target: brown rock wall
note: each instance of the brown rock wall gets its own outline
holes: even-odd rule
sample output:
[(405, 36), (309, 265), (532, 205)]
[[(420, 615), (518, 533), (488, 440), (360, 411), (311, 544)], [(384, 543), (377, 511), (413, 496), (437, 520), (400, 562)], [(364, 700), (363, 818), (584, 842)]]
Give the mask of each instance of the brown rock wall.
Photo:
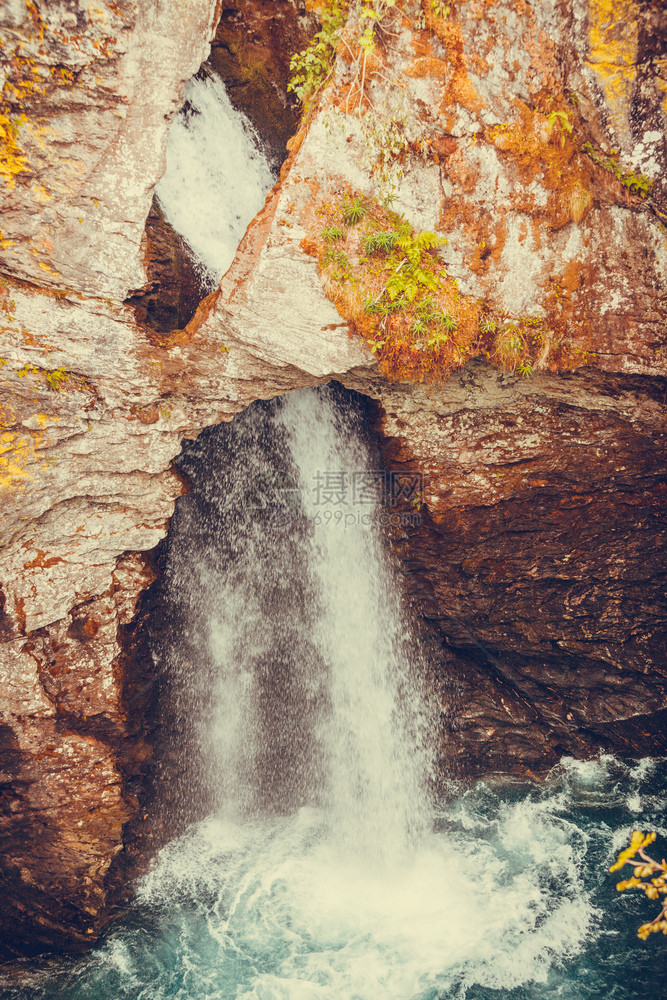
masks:
[(664, 753), (667, 748), (662, 722), (667, 701), (665, 567), (667, 533), (665, 464), (664, 381), (606, 375), (589, 369), (564, 378), (542, 376), (526, 383), (497, 374), (478, 364), (442, 389), (425, 390), (419, 404), (411, 394), (387, 393), (384, 402), (385, 459), (392, 470), (419, 469), (425, 476), (423, 524), (408, 531), (398, 546), (411, 571), (412, 586), (425, 618), (435, 625), (448, 651), (442, 677), (457, 679), (465, 695), (454, 699), (458, 738), (447, 753), (483, 770), (491, 758), (498, 767), (545, 769), (563, 753), (588, 754), (600, 746), (627, 752), (623, 721), (642, 719), (636, 753)]

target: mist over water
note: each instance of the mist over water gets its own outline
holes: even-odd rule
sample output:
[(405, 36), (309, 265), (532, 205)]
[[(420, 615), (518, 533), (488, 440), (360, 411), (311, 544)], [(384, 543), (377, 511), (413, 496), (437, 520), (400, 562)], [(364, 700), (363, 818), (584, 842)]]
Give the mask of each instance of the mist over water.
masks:
[(378, 870), (337, 845), (321, 808), (304, 806), (289, 815), (264, 815), (238, 822), (216, 812), (162, 851), (153, 870), (143, 881), (130, 911), (91, 956), (30, 963), (20, 981), (0, 973), (0, 996), (9, 1000), (318, 1000), (564, 1000), (655, 1000), (665, 995), (661, 942), (640, 942), (635, 929), (647, 917), (647, 899), (617, 894), (608, 867), (636, 825), (666, 833), (667, 764), (644, 761), (630, 766), (604, 756), (587, 764), (565, 759), (544, 785), (485, 782), (458, 791), (436, 809), (434, 826), (421, 837), (401, 863)]

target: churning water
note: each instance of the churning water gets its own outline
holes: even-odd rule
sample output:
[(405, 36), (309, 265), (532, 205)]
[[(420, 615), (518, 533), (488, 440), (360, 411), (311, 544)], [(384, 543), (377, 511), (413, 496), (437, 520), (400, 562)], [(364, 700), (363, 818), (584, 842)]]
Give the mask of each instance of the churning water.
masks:
[(376, 1000), (663, 1000), (664, 994), (664, 939), (639, 942), (634, 929), (649, 916), (649, 901), (615, 893), (607, 868), (635, 825), (666, 831), (667, 767), (644, 762), (631, 767), (608, 757), (586, 764), (565, 759), (543, 787), (481, 783), (460, 792), (434, 815), (434, 825), (397, 864), (372, 865), (340, 847), (321, 808), (305, 806), (288, 816), (261, 816), (241, 822), (216, 813), (164, 849), (126, 918), (91, 956), (30, 966), (15, 986), (0, 975), (0, 994), (7, 1000)]
[[(646, 898), (617, 894), (607, 868), (636, 825), (666, 835), (667, 764), (644, 761), (630, 766), (607, 756), (586, 764), (565, 759), (544, 785), (491, 781), (451, 790), (447, 802), (433, 801), (431, 771), (438, 728), (419, 649), (407, 623), (398, 583), (379, 523), (385, 486), (357, 397), (326, 387), (255, 405), (227, 426), (207, 430), (185, 453), (181, 464), (194, 486), (179, 502), (170, 533), (167, 597), (174, 628), (156, 653), (171, 679), (173, 710), (189, 731), (181, 752), (181, 797), (209, 803), (209, 815), (163, 849), (127, 911), (90, 956), (34, 962), (0, 976), (0, 995), (8, 1000), (534, 1000), (662, 1000), (664, 940), (637, 941), (635, 928), (650, 915)], [(218, 80), (191, 83), (188, 110), (171, 131), (169, 172), (159, 190), (167, 214), (216, 276), (225, 266), (268, 181), (247, 122), (233, 112)]]

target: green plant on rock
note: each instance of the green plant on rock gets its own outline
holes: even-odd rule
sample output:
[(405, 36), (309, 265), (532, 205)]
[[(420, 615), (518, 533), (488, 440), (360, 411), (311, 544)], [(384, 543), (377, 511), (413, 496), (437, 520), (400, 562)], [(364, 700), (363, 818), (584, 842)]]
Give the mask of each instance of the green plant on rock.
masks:
[(522, 314), (515, 318), (509, 318), (506, 314), (499, 317), (484, 311), (479, 322), (480, 337), (487, 346), (485, 353), (488, 359), (493, 361), (509, 372), (524, 378), (530, 377), (536, 370), (545, 368), (554, 345), (553, 339), (545, 327), (545, 322), (541, 317)]
[(362, 119), (362, 130), (364, 142), (364, 153), (362, 159), (362, 165), (374, 178), (377, 184), (378, 198), (382, 203), (390, 202), (396, 191), (403, 174), (403, 157), (409, 149), (409, 143), (405, 134), (406, 116), (394, 112), (391, 117), (384, 121), (373, 113), (366, 113)]
[(355, 79), (361, 78), (361, 101), (363, 94), (368, 56), (374, 52), (378, 30), (383, 29), (383, 21), (388, 12), (396, 6), (398, 0), (325, 0), (321, 9), (321, 26), (305, 49), (293, 55), (290, 61), (290, 77), (288, 88), (307, 109), (331, 73), (337, 49), (351, 8), (356, 12), (358, 28), (357, 37), (352, 41)]
[(496, 332), (499, 323), (493, 317), (488, 314), (483, 314), (480, 320), (480, 332), (483, 334), (492, 334)]
[(349, 269), (349, 260), (347, 254), (342, 249), (332, 248), (325, 252), (322, 257), (322, 263), (325, 267), (329, 264), (335, 264), (344, 270)]
[(359, 43), (362, 49), (367, 53), (374, 51), (375, 45), (376, 29), (382, 26), (382, 22), (388, 11), (396, 6), (398, 0), (360, 0), (357, 5), (361, 28)]
[(332, 226), (322, 230), (322, 239), (327, 243), (331, 244), (344, 239), (345, 237), (345, 231), (339, 226)]
[(385, 292), (391, 301), (395, 301), (412, 303), (421, 291), (436, 291), (441, 280), (438, 272), (431, 266), (433, 259), (433, 251), (446, 244), (446, 240), (431, 232), (425, 231), (413, 234), (408, 223), (402, 223), (396, 234), (394, 244), (394, 254), (399, 259), (385, 285)]
[(367, 208), (362, 198), (357, 196), (357, 197), (347, 199), (343, 202), (342, 211), (342, 217), (343, 221), (346, 226), (355, 226), (363, 219), (367, 212)]
[(570, 121), (568, 113), (561, 110), (556, 110), (551, 112), (547, 115), (547, 119), (550, 125), (554, 126), (557, 121), (562, 129), (571, 135), (573, 131), (573, 127)]
[[(317, 212), (322, 221), (319, 237), (319, 261), (326, 293), (377, 357), (382, 372), (390, 379), (420, 380), (444, 375), (476, 353), (478, 304), (470, 297), (462, 296), (455, 281), (448, 276), (438, 250), (448, 242), (436, 232), (414, 230), (404, 218), (378, 201), (350, 191), (335, 202), (323, 204)], [(341, 247), (327, 243), (324, 233), (342, 223), (345, 230), (345, 248), (349, 268), (341, 271), (332, 253)]]
[(615, 149), (610, 150), (608, 155), (596, 149), (589, 141), (582, 145), (582, 151), (592, 159), (594, 163), (615, 177), (625, 187), (633, 193), (645, 198), (649, 193), (652, 187), (652, 182), (646, 175), (623, 171), (617, 159), (619, 151)]
[(567, 112), (560, 110), (551, 111), (547, 116), (547, 120), (552, 129), (558, 123), (561, 131), (561, 147), (565, 146), (565, 137), (566, 133), (571, 135), (573, 132), (573, 126)]
[[(445, 20), (451, 11), (451, 6), (443, 0), (429, 0), (430, 11), (433, 17), (439, 17)], [(415, 19), (415, 26), (420, 30), (426, 29), (426, 9), (421, 7)]]
[(27, 120), (25, 115), (19, 115), (12, 118), (0, 109), (0, 176), (10, 190), (14, 188), (16, 176), (29, 170), (29, 164), (21, 149), (19, 142), (20, 128)]
[(294, 94), (305, 107), (309, 106), (313, 99), (327, 79), (332, 69), (336, 50), (348, 15), (349, 3), (342, 0), (329, 0), (323, 6), (321, 16), (322, 26), (305, 49), (293, 55), (290, 61), (290, 78), (287, 89)]
[(396, 231), (392, 230), (369, 233), (363, 238), (363, 247), (366, 255), (370, 256), (376, 253), (382, 254), (386, 254), (392, 251), (396, 244), (397, 235)]
[(433, 14), (442, 18), (446, 18), (450, 12), (450, 5), (440, 0), (430, 0), (430, 7)]
[(26, 363), (17, 373), (19, 378), (23, 378), (29, 375), (34, 375), (40, 377), (44, 380), (49, 391), (56, 392), (66, 392), (65, 388), (71, 381), (74, 387), (84, 390), (90, 390), (90, 386), (84, 377), (76, 374), (61, 367), (57, 369), (51, 370), (40, 369), (30, 363)]

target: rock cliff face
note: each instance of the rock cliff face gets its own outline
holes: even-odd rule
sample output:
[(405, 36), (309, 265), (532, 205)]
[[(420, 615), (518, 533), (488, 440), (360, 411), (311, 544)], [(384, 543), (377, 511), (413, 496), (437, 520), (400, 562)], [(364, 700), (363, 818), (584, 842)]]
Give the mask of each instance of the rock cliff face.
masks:
[[(424, 471), (422, 526), (397, 538), (423, 612), (444, 640), (438, 673), (453, 731), (446, 733), (447, 757), (467, 768), (545, 768), (563, 751), (589, 753), (599, 745), (664, 753), (665, 667), (659, 644), (664, 628), (662, 548), (665, 284), (665, 16), (659, 4), (590, 2), (461, 2), (442, 19), (427, 2), (398, 5), (362, 71), (354, 9), (333, 75), (295, 141), (280, 182), (247, 234), (231, 269), (184, 329), (165, 330), (178, 308), (152, 323), (145, 295), (139, 308), (125, 300), (146, 287), (152, 257), (143, 229), (164, 161), (167, 129), (188, 79), (207, 55), (221, 11), (213, 0), (101, 3), (96, 10), (74, 2), (13, 3), (0, 14), (6, 60), (2, 89), (0, 342), (2, 531), (0, 627), (3, 642), (0, 744), (0, 820), (4, 849), (0, 956), (93, 941), (106, 916), (109, 866), (123, 845), (123, 827), (138, 808), (132, 777), (148, 751), (142, 733), (142, 662), (128, 651), (128, 627), (153, 573), (144, 556), (165, 534), (182, 482), (170, 465), (183, 439), (263, 398), (334, 377), (380, 401), (388, 465)], [(541, 355), (527, 380), (503, 371), (480, 339), (477, 360), (425, 385), (392, 382), (331, 300), (312, 251), (321, 205), (337, 204), (349, 190), (376, 197), (390, 177), (397, 206), (416, 228), (435, 229), (449, 240), (443, 259), (463, 294), (508, 318), (537, 317), (562, 352)], [(246, 106), (261, 76), (257, 121), (286, 136), (292, 114), (276, 83), (286, 75), (286, 45), (310, 24), (296, 3), (255, 1), (241, 24), (238, 4), (225, 4), (213, 56)], [(395, 122), (405, 140), (390, 158), (376, 137)], [(646, 199), (628, 185), (631, 172), (653, 181)]]
[(631, 754), (663, 753), (667, 677), (664, 665), (664, 464), (659, 446), (665, 435), (664, 386), (650, 379), (612, 375), (588, 369), (565, 377), (544, 375), (518, 383), (475, 363), (447, 383), (446, 391), (395, 394), (385, 403), (385, 455), (389, 468), (421, 470), (426, 482), (423, 524), (399, 541), (422, 612), (443, 635), (448, 652), (442, 674), (455, 731), (444, 747), (446, 759), (468, 770), (544, 769), (564, 754), (587, 756), (601, 747)]

